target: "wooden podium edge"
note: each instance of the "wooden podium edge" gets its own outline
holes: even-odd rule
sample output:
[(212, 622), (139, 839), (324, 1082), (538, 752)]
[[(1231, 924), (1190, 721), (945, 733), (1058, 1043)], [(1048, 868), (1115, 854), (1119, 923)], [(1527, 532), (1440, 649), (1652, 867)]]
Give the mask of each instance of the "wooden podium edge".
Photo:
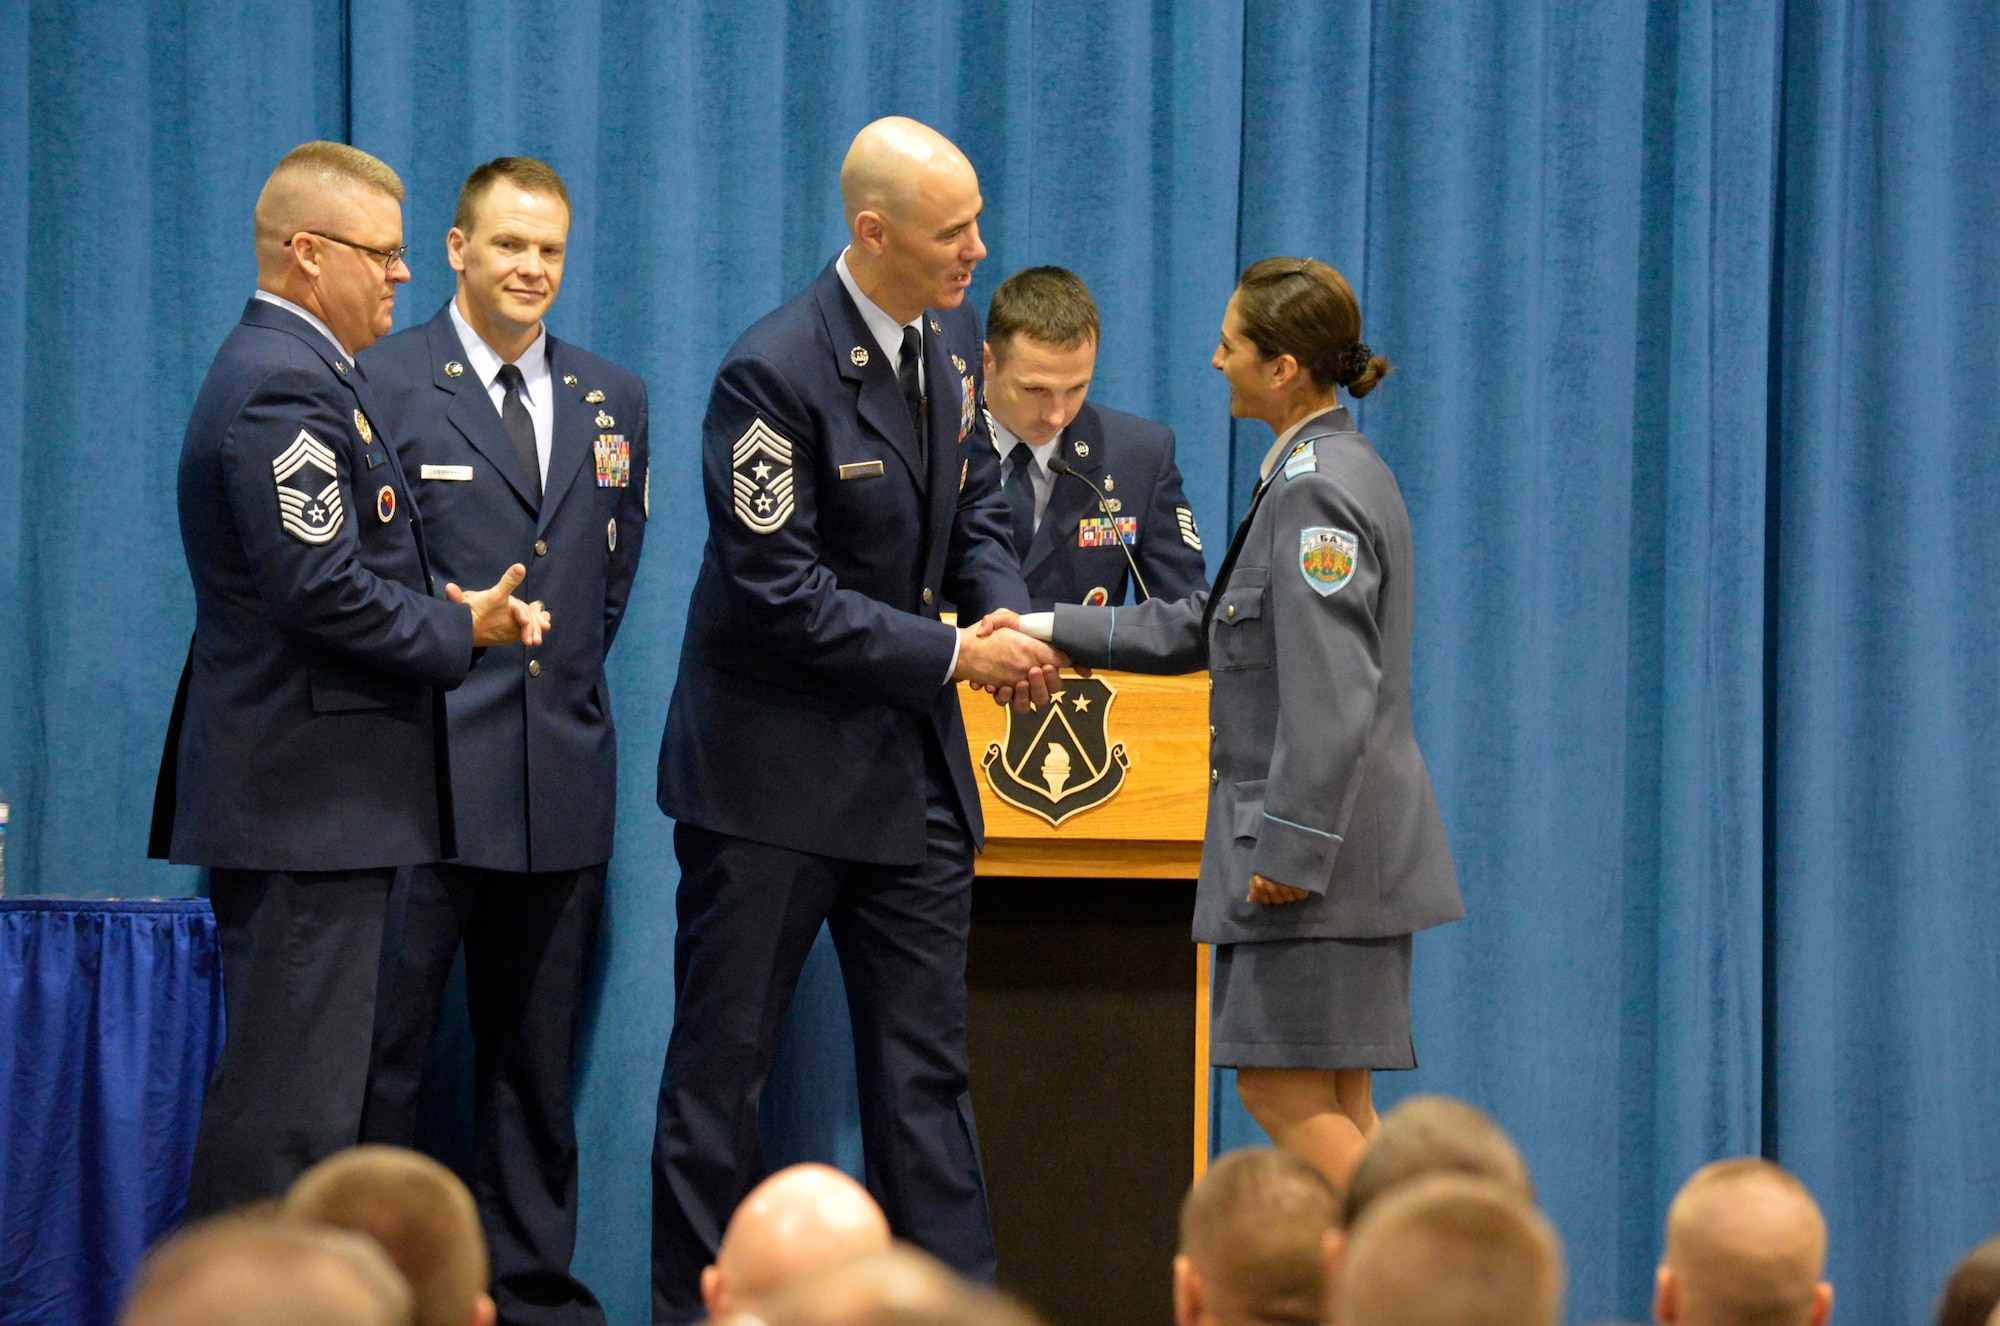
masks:
[(1212, 947), (1205, 943), (1197, 943), (1196, 950), (1194, 1129), (1193, 1142), (1193, 1181), (1198, 1183), (1204, 1176), (1208, 1166), (1212, 1144), (1210, 1038)]
[(1201, 841), (1033, 838), (989, 838), (974, 867), (977, 877), (1078, 878), (1078, 860), (1086, 861), (1091, 874), (1104, 879), (1197, 879), (1201, 857)]

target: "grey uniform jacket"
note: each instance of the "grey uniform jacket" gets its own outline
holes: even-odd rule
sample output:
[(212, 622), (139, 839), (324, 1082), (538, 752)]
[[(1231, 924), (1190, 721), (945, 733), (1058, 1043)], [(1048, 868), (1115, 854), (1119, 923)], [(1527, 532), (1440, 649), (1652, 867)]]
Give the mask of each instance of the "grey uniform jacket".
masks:
[[(1194, 927), (1196, 941), (1219, 943), (1301, 938), (1394, 936), (1463, 918), (1464, 912), (1442, 820), (1411, 723), (1412, 547), (1408, 515), (1394, 477), (1341, 407), (1308, 423), (1254, 498), (1209, 594), (1114, 609), (1056, 605), (1053, 642), (1079, 664), (1151, 673), (1211, 672), (1211, 785)], [(1272, 906), (1245, 901), (1252, 873), (1312, 894), (1301, 902)]]

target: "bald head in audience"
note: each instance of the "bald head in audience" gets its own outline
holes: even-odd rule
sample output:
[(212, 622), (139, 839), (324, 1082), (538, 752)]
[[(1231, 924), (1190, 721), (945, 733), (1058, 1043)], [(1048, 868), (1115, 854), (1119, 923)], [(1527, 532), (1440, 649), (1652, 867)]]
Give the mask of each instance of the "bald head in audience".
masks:
[(1741, 1158), (1712, 1163), (1697, 1171), (1678, 1192), (1667, 1213), (1666, 1247), (1656, 1274), (1655, 1318), (1668, 1326), (1822, 1326), (1832, 1309), (1833, 1289), (1823, 1278), (1827, 1231), (1819, 1208), (1803, 1184), (1779, 1166), (1757, 1158)]
[(803, 1277), (772, 1297), (757, 1313), (769, 1326), (958, 1326), (1010, 1326), (1034, 1320), (994, 1296), (971, 1287), (936, 1259), (908, 1245), (897, 1244), (886, 1249), (852, 1258)]
[(1323, 1323), (1330, 1319), (1329, 1263), (1333, 1252), (1340, 1196), (1316, 1167), (1283, 1151), (1251, 1147), (1221, 1156), (1188, 1194), (1181, 1213), (1180, 1249), (1173, 1266), (1176, 1326), (1234, 1326), (1238, 1323)]
[(1437, 1173), (1457, 1173), (1490, 1179), (1513, 1191), (1531, 1205), (1537, 1199), (1529, 1172), (1511, 1138), (1489, 1115), (1470, 1103), (1436, 1094), (1409, 1097), (1384, 1116), (1376, 1136), (1370, 1142), (1352, 1178), (1343, 1201), (1343, 1224), (1351, 1228), (1370, 1204), (1392, 1189), (1419, 1176)]
[(1564, 1271), (1561, 1244), (1549, 1223), (1514, 1189), (1488, 1179), (1459, 1174), (1436, 1174), (1404, 1183), (1372, 1203), (1350, 1234), (1338, 1294), (1338, 1320), (1345, 1326), (1557, 1326), (1563, 1307)]
[(402, 1276), (372, 1241), (348, 1232), (276, 1219), (268, 1215), (224, 1215), (187, 1228), (149, 1253), (128, 1291), (120, 1326), (412, 1326), (412, 1296)]
[(425, 1155), (395, 1147), (370, 1145), (351, 1148), (316, 1164), (302, 1175), (285, 1197), (282, 1210), (288, 1219), (311, 1221), (363, 1234), (374, 1240), (406, 1278), (414, 1299), (414, 1326), (493, 1326), (497, 1310), (487, 1291), (488, 1265), (486, 1246), (473, 1199), (463, 1183), (448, 1169)]
[(795, 1282), (843, 1262), (891, 1248), (891, 1235), (884, 1215), (867, 1191), (841, 1171), (819, 1164), (801, 1164), (777, 1172), (754, 1189), (736, 1209), (725, 1232), (716, 1263), (705, 1269), (700, 1280), (703, 1300), (711, 1317), (755, 1311), (762, 1303)]
[(1966, 1254), (1953, 1269), (1940, 1296), (1937, 1312), (1937, 1326), (1987, 1326), (1988, 1318), (2000, 1310), (2000, 1235), (1987, 1240)]

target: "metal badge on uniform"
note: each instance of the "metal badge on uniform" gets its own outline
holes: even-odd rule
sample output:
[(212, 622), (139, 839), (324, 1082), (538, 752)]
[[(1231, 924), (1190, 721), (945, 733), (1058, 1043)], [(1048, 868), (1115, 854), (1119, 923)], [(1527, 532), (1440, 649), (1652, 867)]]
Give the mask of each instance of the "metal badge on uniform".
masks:
[(961, 475), (958, 487), (959, 492), (963, 492), (969, 471), (969, 459), (962, 461), (961, 470)]
[(353, 419), (361, 438), (364, 443), (372, 443), (374, 439), (371, 425), (362, 411), (357, 408), (353, 412)]
[(1115, 478), (1107, 473), (1104, 478), (1103, 486), (1104, 490), (1108, 493), (1115, 490)]
[(447, 376), (455, 379), (463, 375), (464, 367), (459, 361), (448, 361), (444, 366), (444, 371)]
[(378, 490), (377, 511), (379, 520), (386, 524), (393, 520), (396, 508), (396, 499), (394, 489), (388, 485), (384, 485)]
[[(302, 428), (289, 447), (272, 461), (281, 526), (300, 542), (317, 546), (329, 542), (339, 530), (344, 518), (338, 475), (338, 464), (332, 451)], [(308, 469), (317, 473), (305, 476)]]
[(869, 353), (864, 347), (857, 345), (850, 350), (850, 360), (856, 367), (865, 367), (868, 363), (870, 358)]
[(955, 353), (950, 357), (957, 372), (961, 374), (965, 374), (967, 369), (966, 361), (960, 356)]
[(606, 412), (600, 409), (595, 418), (595, 425), (601, 429), (607, 429), (615, 426), (615, 418)]
[(1340, 590), (1350, 581), (1355, 571), (1358, 541), (1354, 533), (1330, 527), (1307, 527), (1301, 531), (1299, 561), (1301, 572), (1307, 584), (1320, 596), (1328, 596)]
[(565, 374), (563, 379), (565, 386), (574, 387), (578, 384), (578, 378), (573, 374)]
[(1088, 443), (1078, 439), (1073, 445), (1074, 454), (1080, 458), (1087, 457), (1090, 453), (1090, 449)]
[(1184, 506), (1176, 508), (1176, 516), (1182, 541), (1195, 552), (1202, 552), (1202, 544), (1191, 508)]
[(344, 377), (347, 371), (345, 361), (335, 360), (334, 367), (337, 373)]
[(958, 441), (962, 444), (970, 432), (975, 418), (977, 407), (975, 380), (968, 374), (961, 378), (962, 393), (961, 414)]
[(838, 467), (839, 479), (843, 481), (883, 476), (885, 471), (883, 462), (879, 460), (845, 463)]
[(615, 552), (617, 545), (617, 520), (613, 518), (608, 521), (607, 528), (607, 551)]
[(593, 446), (597, 486), (622, 488), (628, 486), (631, 457), (629, 440), (622, 434), (602, 433), (596, 436)]
[(474, 468), (469, 465), (441, 465), (425, 464), (420, 466), (420, 479), (425, 480), (453, 481), (462, 482), (471, 481), (474, 477)]
[(585, 399), (586, 403), (593, 404), (601, 404), (605, 399), (605, 395), (602, 390), (594, 389), (586, 394)]
[(767, 425), (758, 417), (732, 447), (732, 472), (735, 510), (740, 520), (754, 533), (769, 534), (784, 525), (793, 510), (793, 445)]
[(1115, 515), (1122, 510), (1122, 499), (1106, 498), (1102, 503), (1102, 509), (1108, 514)]
[(1121, 542), (1129, 546), (1137, 544), (1137, 518), (1117, 517), (1113, 518), (1092, 518), (1081, 520), (1078, 527), (1078, 546), (1082, 548), (1111, 547)]
[(934, 317), (928, 321), (929, 329), (933, 334), (942, 335), (942, 328)]
[(1108, 602), (1108, 589), (1102, 586), (1092, 588), (1085, 596), (1082, 603), (1086, 606), (1105, 606)]

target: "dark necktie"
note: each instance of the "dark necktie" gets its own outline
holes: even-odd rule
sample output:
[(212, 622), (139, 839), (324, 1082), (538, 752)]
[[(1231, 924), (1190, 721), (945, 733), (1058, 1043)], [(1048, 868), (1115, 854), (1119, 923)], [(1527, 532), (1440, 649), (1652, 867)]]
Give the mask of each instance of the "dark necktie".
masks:
[(918, 441), (918, 451), (923, 470), (927, 473), (928, 467), (926, 403), (922, 389), (919, 369), (923, 351), (921, 334), (916, 327), (904, 327), (898, 374), (899, 384), (909, 410)]
[(503, 423), (526, 473), (531, 503), (538, 508), (542, 497), (541, 467), (532, 419), (522, 399), (523, 375), (516, 364), (503, 364), (495, 378), (505, 389), (500, 411)]
[(1025, 561), (1035, 530), (1034, 515), (1035, 499), (1030, 471), (1034, 459), (1027, 443), (1017, 442), (1008, 459), (1003, 491), (1012, 514), (1013, 539), (1018, 560)]

